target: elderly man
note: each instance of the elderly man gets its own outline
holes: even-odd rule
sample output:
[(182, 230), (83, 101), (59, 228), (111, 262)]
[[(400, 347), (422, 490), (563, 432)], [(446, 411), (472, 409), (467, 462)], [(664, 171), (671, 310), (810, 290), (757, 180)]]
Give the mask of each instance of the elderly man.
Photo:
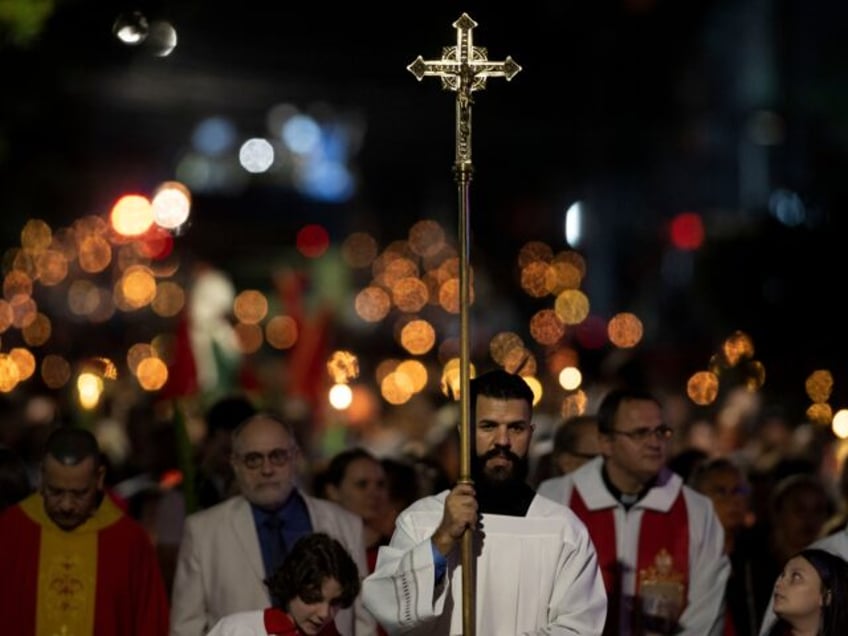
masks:
[(44, 634), (165, 636), (168, 628), (167, 598), (155, 551), (144, 528), (120, 510), (104, 492), (105, 469), (96, 439), (88, 430), (64, 426), (52, 432), (46, 443), (46, 452), (42, 461), (40, 491), (4, 511), (0, 518), (0, 619), (3, 633), (25, 636)]
[(487, 636), (515, 636), (519, 634), (601, 634), (607, 604), (594, 549), (584, 525), (565, 507), (537, 495), (526, 482), (531, 436), (532, 391), (521, 377), (497, 369), (471, 380), (470, 400), (474, 425), (473, 484), (457, 484), (453, 489), (417, 501), (399, 515), (390, 544), (380, 548), (375, 571), (363, 581), (363, 600), (388, 632), (453, 636), (463, 632), (462, 568), (458, 545), (464, 532), (474, 531), (476, 570), (476, 629)]
[[(339, 540), (352, 555), (362, 576), (367, 573), (361, 518), (333, 503), (308, 496), (295, 487), (296, 467), (299, 450), (290, 427), (284, 420), (270, 413), (257, 413), (240, 424), (233, 432), (232, 465), (241, 494), (187, 518), (179, 553), (173, 589), (171, 636), (203, 636), (222, 616), (244, 611), (265, 609), (273, 604), (265, 580), (281, 565), (286, 553), (302, 536), (315, 532), (323, 532)], [(357, 600), (353, 609), (339, 611), (334, 622), (342, 636), (360, 636), (377, 632), (374, 620)]]
[(617, 389), (607, 393), (597, 413), (601, 455), (570, 474), (541, 482), (539, 493), (569, 506), (587, 526), (598, 554), (610, 603), (604, 635), (622, 636), (671, 633), (688, 636), (715, 636), (722, 633), (724, 614), (724, 591), (730, 570), (729, 561), (724, 552), (724, 531), (709, 499), (683, 484), (681, 478), (666, 467), (668, 443), (674, 431), (664, 423), (660, 402), (648, 392), (628, 389)]

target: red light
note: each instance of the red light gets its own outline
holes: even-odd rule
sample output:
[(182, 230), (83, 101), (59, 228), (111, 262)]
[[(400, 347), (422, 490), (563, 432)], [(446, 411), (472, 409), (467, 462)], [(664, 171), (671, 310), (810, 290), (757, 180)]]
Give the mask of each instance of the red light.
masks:
[(684, 212), (677, 215), (671, 222), (670, 235), (672, 244), (678, 249), (688, 251), (693, 251), (699, 248), (702, 244), (704, 240), (704, 226), (700, 215), (694, 212)]
[(326, 230), (322, 226), (315, 224), (304, 226), (298, 233), (296, 239), (296, 247), (303, 255), (309, 258), (316, 258), (322, 255), (329, 247), (329, 236)]

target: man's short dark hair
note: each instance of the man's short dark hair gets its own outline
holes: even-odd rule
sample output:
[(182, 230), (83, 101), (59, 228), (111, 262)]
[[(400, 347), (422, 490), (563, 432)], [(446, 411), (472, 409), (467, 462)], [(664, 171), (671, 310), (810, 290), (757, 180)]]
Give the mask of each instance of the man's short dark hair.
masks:
[(298, 540), (281, 565), (266, 581), (272, 596), (278, 599), (284, 609), (294, 597), (299, 597), (306, 603), (313, 603), (322, 598), (321, 590), (324, 580), (328, 578), (336, 579), (341, 587), (339, 602), (342, 608), (350, 608), (359, 593), (361, 585), (358, 568), (346, 548), (337, 540), (324, 533), (311, 533)]
[(615, 417), (618, 410), (623, 402), (632, 400), (647, 401), (651, 401), (660, 406), (658, 398), (648, 390), (639, 388), (617, 388), (606, 394), (599, 406), (597, 414), (599, 432), (607, 434), (611, 433), (615, 427)]
[(495, 369), (484, 373), (470, 380), (470, 405), (473, 413), (478, 397), (482, 396), (504, 400), (517, 399), (524, 400), (532, 408), (534, 397), (532, 390), (522, 377), (516, 374), (512, 374), (502, 369)]
[(553, 437), (553, 454), (556, 456), (566, 453), (576, 453), (579, 439), (587, 427), (597, 429), (597, 419), (594, 415), (584, 414), (570, 417), (563, 422), (556, 430)]
[(207, 411), (205, 417), (207, 430), (210, 435), (219, 430), (227, 432), (231, 432), (241, 423), (257, 412), (257, 408), (246, 396), (239, 394), (231, 394), (216, 400)]
[(81, 427), (63, 425), (53, 431), (46, 440), (44, 456), (50, 455), (60, 463), (70, 466), (77, 465), (90, 457), (94, 459), (95, 466), (99, 466), (102, 462), (101, 452), (95, 436), (89, 431)]

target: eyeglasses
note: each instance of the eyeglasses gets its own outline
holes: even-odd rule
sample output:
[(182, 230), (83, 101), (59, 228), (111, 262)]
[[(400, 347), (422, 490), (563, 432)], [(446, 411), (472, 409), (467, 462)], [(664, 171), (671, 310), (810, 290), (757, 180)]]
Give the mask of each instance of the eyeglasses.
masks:
[(632, 431), (623, 431), (612, 429), (608, 432), (611, 434), (616, 434), (625, 436), (636, 442), (644, 442), (653, 436), (660, 440), (668, 440), (674, 435), (674, 430), (670, 427), (666, 425), (661, 425), (654, 428), (645, 427), (636, 429)]
[(277, 448), (266, 454), (258, 452), (249, 452), (240, 456), (240, 460), (248, 469), (257, 469), (263, 466), (266, 459), (274, 466), (281, 467), (287, 465), (291, 460), (293, 455), (293, 451), (288, 449)]
[(751, 492), (749, 487), (745, 485), (740, 485), (729, 488), (722, 486), (709, 487), (704, 489), (705, 494), (723, 499), (734, 497), (745, 497), (749, 496)]

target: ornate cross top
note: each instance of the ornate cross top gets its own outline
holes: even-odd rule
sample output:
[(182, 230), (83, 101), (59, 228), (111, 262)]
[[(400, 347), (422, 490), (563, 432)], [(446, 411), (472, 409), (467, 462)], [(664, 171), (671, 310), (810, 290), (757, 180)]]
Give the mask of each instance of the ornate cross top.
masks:
[(456, 118), (456, 167), (459, 178), (470, 178), (471, 162), (471, 92), (485, 88), (487, 77), (505, 77), (508, 82), (522, 69), (509, 55), (501, 62), (487, 60), (487, 48), (473, 46), (472, 30), (478, 25), (467, 13), (463, 13), (452, 25), (457, 30), (457, 42), (455, 46), (443, 47), (441, 60), (425, 60), (419, 55), (407, 68), (420, 81), (426, 76), (437, 76), (441, 78), (443, 89), (457, 91)]

